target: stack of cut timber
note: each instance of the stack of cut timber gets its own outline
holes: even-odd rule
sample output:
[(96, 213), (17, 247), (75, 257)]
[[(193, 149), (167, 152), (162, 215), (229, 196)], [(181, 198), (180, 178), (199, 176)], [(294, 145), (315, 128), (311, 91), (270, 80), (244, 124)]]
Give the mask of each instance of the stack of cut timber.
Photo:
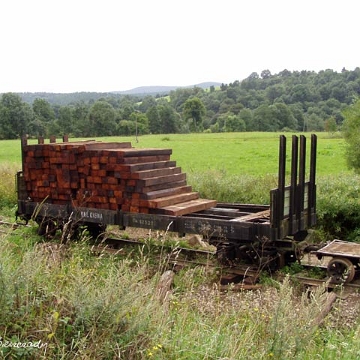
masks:
[(29, 197), (37, 203), (45, 200), (54, 204), (67, 204), (71, 202), (73, 206), (146, 213), (152, 213), (172, 215), (182, 215), (206, 209), (217, 205), (215, 200), (200, 199), (198, 192), (193, 192), (191, 187), (186, 182), (186, 174), (181, 172), (181, 168), (176, 166), (176, 162), (170, 160), (172, 149), (134, 149), (130, 143), (109, 143), (93, 141), (86, 142), (74, 142), (28, 145), (23, 146), (24, 177)]

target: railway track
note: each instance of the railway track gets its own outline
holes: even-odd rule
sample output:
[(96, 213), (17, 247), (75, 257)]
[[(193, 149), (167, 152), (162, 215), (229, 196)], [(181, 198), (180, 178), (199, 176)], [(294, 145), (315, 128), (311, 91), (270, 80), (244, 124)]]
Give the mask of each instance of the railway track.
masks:
[(216, 254), (216, 252), (207, 250), (187, 248), (182, 247), (174, 245), (164, 244), (159, 243), (157, 244), (151, 241), (147, 242), (132, 239), (118, 238), (105, 238), (99, 243), (92, 246), (92, 251), (98, 253), (102, 252), (114, 254), (119, 253), (126, 247), (156, 247), (160, 249), (163, 249), (174, 256), (174, 254), (178, 253), (182, 253), (182, 255), (193, 257), (201, 255), (203, 256), (214, 257)]
[[(231, 266), (227, 266), (219, 263), (216, 258), (216, 252), (202, 249), (180, 247), (163, 244), (158, 244), (142, 242), (136, 240), (119, 238), (107, 238), (97, 245), (93, 245), (91, 250), (96, 253), (122, 254), (126, 247), (144, 247), (149, 246), (158, 247), (163, 250), (162, 256), (167, 255), (166, 262), (174, 270), (178, 270), (186, 267), (203, 266), (212, 271), (219, 273), (220, 283), (220, 288), (224, 290), (249, 290), (258, 289), (262, 287), (258, 282), (261, 271), (253, 265), (241, 264)], [(291, 275), (291, 279), (295, 282), (310, 287), (317, 287), (322, 286), (330, 291), (340, 289), (347, 292), (355, 291), (359, 291), (360, 287), (360, 280), (355, 280), (350, 283), (339, 284), (333, 283), (328, 279), (324, 268), (324, 278), (320, 279), (297, 274)], [(277, 272), (273, 274), (274, 280), (282, 281), (286, 275)], [(318, 267), (315, 265), (311, 265), (304, 263), (304, 268)]]
[[(187, 267), (202, 266), (206, 267), (210, 270), (219, 273), (220, 281), (220, 288), (224, 290), (248, 290), (262, 288), (258, 281), (261, 270), (252, 265), (237, 264), (236, 266), (228, 266), (218, 263), (215, 251), (193, 248), (187, 248), (165, 243), (145, 242), (133, 239), (123, 238), (115, 238), (109, 237), (91, 245), (91, 251), (95, 254), (105, 254), (119, 255), (124, 254), (128, 248), (145, 247), (162, 249), (162, 257), (166, 256), (166, 263), (174, 269), (177, 270)], [(295, 274), (290, 276), (294, 281), (305, 286), (314, 287), (324, 286), (327, 290), (341, 289), (347, 292), (356, 291), (360, 291), (360, 278), (356, 279), (350, 283), (338, 284), (333, 283), (325, 276), (321, 279), (313, 278)], [(5, 221), (0, 221), (0, 225), (14, 229), (18, 228), (21, 224), (16, 224)], [(306, 260), (302, 265), (306, 268), (310, 268), (319, 267), (318, 264), (312, 264)], [(278, 272), (274, 274), (274, 279), (281, 281), (286, 276)], [(325, 274), (326, 267), (320, 265), (323, 269)]]

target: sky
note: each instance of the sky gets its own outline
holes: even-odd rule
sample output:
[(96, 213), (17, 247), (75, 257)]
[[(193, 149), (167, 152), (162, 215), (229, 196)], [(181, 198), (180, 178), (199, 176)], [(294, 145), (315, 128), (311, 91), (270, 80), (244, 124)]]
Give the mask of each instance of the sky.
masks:
[(0, 92), (47, 92), (64, 93), (86, 91), (105, 92), (127, 90), (141, 86), (186, 86), (208, 81), (228, 83), (244, 79), (252, 73), (267, 70), (274, 74), (286, 69), (292, 71), (319, 71), (329, 69), (339, 72), (344, 68), (353, 70), (360, 65), (359, 28), (359, 1), (353, 0), (168, 0), (2, 0), (0, 4)]

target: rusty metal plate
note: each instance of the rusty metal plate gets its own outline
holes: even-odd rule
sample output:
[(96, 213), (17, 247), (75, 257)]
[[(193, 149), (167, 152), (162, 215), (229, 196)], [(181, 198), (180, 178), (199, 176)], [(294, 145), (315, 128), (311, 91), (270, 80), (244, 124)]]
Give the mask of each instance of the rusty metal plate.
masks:
[(348, 242), (340, 240), (333, 240), (333, 241), (324, 247), (320, 249), (316, 252), (317, 254), (335, 256), (342, 256), (349, 257), (360, 258), (360, 244), (356, 243)]

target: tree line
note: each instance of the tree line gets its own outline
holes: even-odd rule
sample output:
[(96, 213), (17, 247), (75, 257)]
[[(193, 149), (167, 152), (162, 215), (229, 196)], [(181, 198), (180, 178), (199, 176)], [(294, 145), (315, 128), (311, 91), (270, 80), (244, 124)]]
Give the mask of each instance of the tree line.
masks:
[(92, 137), (96, 136), (158, 134), (198, 132), (280, 131), (335, 131), (341, 127), (344, 120), (343, 112), (360, 97), (360, 68), (338, 72), (329, 69), (317, 72), (311, 71), (292, 71), (285, 70), (275, 75), (268, 70), (250, 74), (246, 79), (227, 84), (221, 84), (220, 89), (212, 86), (208, 89), (195, 88), (179, 88), (166, 95), (157, 96), (149, 95), (135, 96), (114, 94), (86, 93), (88, 97), (86, 101), (79, 98), (79, 93), (66, 95), (67, 103), (50, 101), (51, 94), (35, 97), (30, 94), (4, 93), (0, 99), (0, 139), (15, 139), (27, 133), (31, 137), (68, 134), (74, 137)]

